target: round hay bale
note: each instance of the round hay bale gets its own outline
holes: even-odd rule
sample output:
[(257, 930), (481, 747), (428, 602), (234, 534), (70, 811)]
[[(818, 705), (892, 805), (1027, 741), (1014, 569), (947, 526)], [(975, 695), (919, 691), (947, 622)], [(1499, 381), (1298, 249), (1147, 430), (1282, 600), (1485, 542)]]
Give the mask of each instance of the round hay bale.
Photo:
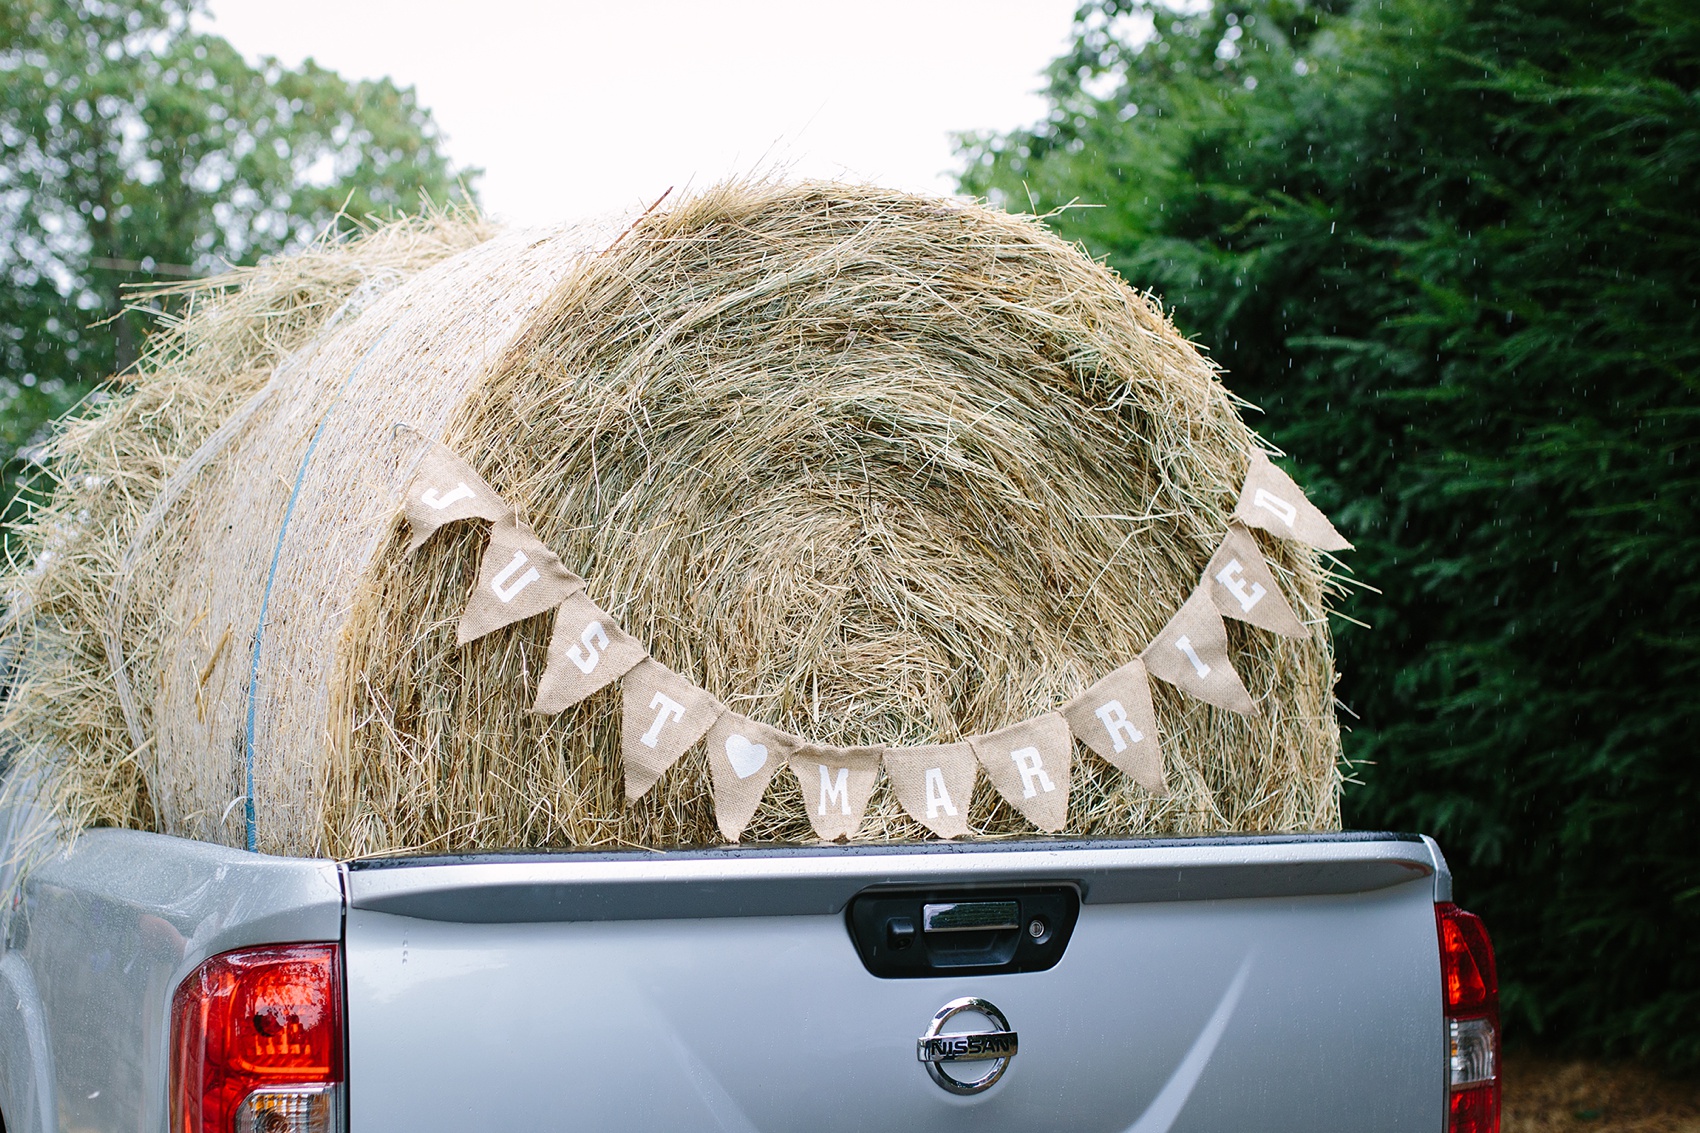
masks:
[[(29, 553), (10, 579), (20, 669), (5, 727), (37, 761), (51, 763), (73, 822), (128, 825), (242, 845), (250, 795), (260, 850), (307, 855), (565, 845), (669, 846), (717, 841), (704, 757), (692, 752), (635, 804), (623, 799), (617, 687), (550, 718), (528, 713), (552, 628), (542, 615), (457, 649), (454, 632), (489, 532), (482, 522), (448, 527), (408, 558), (399, 495), (427, 443), (440, 440), (466, 458), (652, 654), (740, 712), (818, 742), (857, 745), (953, 741), (1050, 710), (1141, 650), (1186, 598), (1226, 528), (1255, 440), (1211, 366), (1147, 298), (1028, 217), (873, 188), (814, 183), (725, 185), (626, 224), (496, 234), (465, 218), (415, 220), (250, 270), (198, 295), (122, 391), (56, 441), (57, 492), (21, 535)], [(1158, 798), (1079, 748), (1066, 830), (1081, 835), (1325, 829), (1338, 825), (1339, 754), (1323, 567), (1310, 549), (1257, 535), (1309, 638), (1295, 641), (1229, 622), (1233, 661), (1263, 713), (1243, 718), (1154, 684), (1170, 794)], [(782, 771), (745, 838), (810, 839), (799, 784)], [(1033, 832), (982, 778), (970, 810), (977, 836)], [(881, 782), (859, 837), (925, 838)]]

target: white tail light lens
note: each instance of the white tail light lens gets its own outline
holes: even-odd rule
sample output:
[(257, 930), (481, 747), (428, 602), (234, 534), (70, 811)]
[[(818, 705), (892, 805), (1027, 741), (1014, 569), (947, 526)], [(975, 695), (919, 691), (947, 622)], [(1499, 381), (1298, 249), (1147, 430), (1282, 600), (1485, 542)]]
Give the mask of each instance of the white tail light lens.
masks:
[(236, 1112), (234, 1123), (235, 1133), (340, 1133), (340, 1107), (336, 1087), (306, 1089), (263, 1089), (248, 1095)]
[(1491, 1020), (1484, 1018), (1448, 1020), (1450, 1055), (1449, 1060), (1450, 1086), (1453, 1090), (1489, 1083), (1497, 1078), (1497, 1035)]

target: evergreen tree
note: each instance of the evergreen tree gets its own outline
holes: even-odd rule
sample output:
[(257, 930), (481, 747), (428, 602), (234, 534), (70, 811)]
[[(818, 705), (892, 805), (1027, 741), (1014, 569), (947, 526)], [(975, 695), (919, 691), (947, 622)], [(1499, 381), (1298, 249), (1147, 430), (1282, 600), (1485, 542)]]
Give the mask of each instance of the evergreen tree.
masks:
[(1600, 1051), (1637, 1051), (1700, 1068), (1700, 852), (1688, 824), (1700, 810), (1700, 713), (1691, 701), (1700, 663), (1700, 528), (1694, 520), (1700, 390), (1700, 7), (1676, 0), (1225, 0), (1190, 14), (1129, 0), (1092, 0), (1079, 11), (1075, 49), (1052, 68), (1051, 117), (1032, 129), (963, 139), (964, 187), (1014, 207), (1061, 211), (1050, 222), (1169, 303), (1179, 324), (1215, 354), (1232, 389), (1265, 408), (1259, 429), (1290, 454), (1292, 471), (1359, 547), (1349, 563), (1373, 587), (1347, 606), (1373, 629), (1336, 624), (1355, 777), (1344, 801), (1352, 825), (1433, 831), (1452, 855), (1460, 899), (1485, 915), (1497, 941), (1511, 1029)]

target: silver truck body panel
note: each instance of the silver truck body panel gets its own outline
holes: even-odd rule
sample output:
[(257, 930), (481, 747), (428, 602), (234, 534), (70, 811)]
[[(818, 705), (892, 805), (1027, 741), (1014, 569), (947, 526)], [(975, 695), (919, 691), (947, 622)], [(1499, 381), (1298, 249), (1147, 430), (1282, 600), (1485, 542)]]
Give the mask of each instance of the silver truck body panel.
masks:
[[(104, 829), (85, 832), (67, 850), (33, 867), (25, 883), (21, 907), (13, 911), (0, 968), (0, 1008), (8, 1012), (0, 1045), (0, 1107), (11, 1133), (29, 1129), (159, 1131), (166, 1129), (165, 1061), (171, 997), (179, 981), (208, 956), (249, 944), (294, 941), (338, 941), (342, 934), (342, 887), (336, 862), (272, 857), (159, 835)], [(12, 1018), (22, 1019), (22, 1036), (13, 1033)]]
[(50, 1074), (52, 1065), (46, 1019), (32, 974), (22, 956), (16, 952), (0, 957), (0, 1110), (11, 1133), (48, 1133), (56, 1126), (53, 1100), (55, 1093)]
[[(619, 1130), (1069, 1130), (1433, 1132), (1445, 1126), (1444, 1048), (1433, 903), (1447, 876), (1432, 842), (1346, 838), (1249, 840), (727, 853), (489, 858), (351, 869), (347, 936), (351, 1132), (580, 1127)], [(924, 886), (976, 891), (1035, 881), (1075, 883), (1083, 896), (1080, 918), (1062, 961), (1050, 971), (994, 976), (883, 980), (868, 974), (851, 944), (842, 909), (853, 894), (873, 886)], [(999, 1083), (980, 1096), (956, 1097), (935, 1086), (915, 1057), (915, 1042), (936, 1010), (962, 995), (993, 1002), (1020, 1034), (1020, 1051)]]
[[(1438, 1130), (1444, 1127), (1444, 1055), (1432, 902), (1450, 897), (1450, 876), (1432, 841), (1381, 835), (670, 852), (665, 854), (531, 854), (353, 864), (278, 858), (139, 832), (95, 830), (32, 869), (8, 920), (0, 962), (0, 1108), (11, 1131), (165, 1130), (169, 1001), (178, 982), (206, 957), (236, 947), (295, 941), (343, 941), (348, 985), (350, 1133), (514, 1128), (883, 1130), (900, 1126), (996, 1130)], [(869, 888), (932, 886), (976, 894), (1039, 881), (1075, 886), (1083, 905), (1063, 959), (1051, 970), (996, 976), (880, 979), (863, 967), (847, 931), (846, 903)], [(1020, 1053), (988, 1093), (960, 1098), (937, 1088), (915, 1057), (915, 1043), (934, 1012), (959, 995), (993, 1002), (1020, 1034)]]

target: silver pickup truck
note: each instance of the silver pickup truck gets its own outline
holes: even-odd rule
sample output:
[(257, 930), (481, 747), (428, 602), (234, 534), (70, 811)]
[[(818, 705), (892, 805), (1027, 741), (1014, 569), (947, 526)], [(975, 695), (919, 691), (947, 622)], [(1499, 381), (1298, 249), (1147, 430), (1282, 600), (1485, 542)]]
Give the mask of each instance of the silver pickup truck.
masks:
[(6, 1133), (107, 1130), (184, 1133), (475, 1130), (974, 1131), (1480, 1133), (1498, 1129), (1496, 985), (1491, 948), (1478, 920), (1451, 905), (1451, 879), (1438, 847), (1426, 837), (1369, 833), (1135, 840), (495, 854), (340, 862), (278, 858), (134, 831), (94, 830), (30, 871), (7, 908), (0, 964), (0, 1109)]

